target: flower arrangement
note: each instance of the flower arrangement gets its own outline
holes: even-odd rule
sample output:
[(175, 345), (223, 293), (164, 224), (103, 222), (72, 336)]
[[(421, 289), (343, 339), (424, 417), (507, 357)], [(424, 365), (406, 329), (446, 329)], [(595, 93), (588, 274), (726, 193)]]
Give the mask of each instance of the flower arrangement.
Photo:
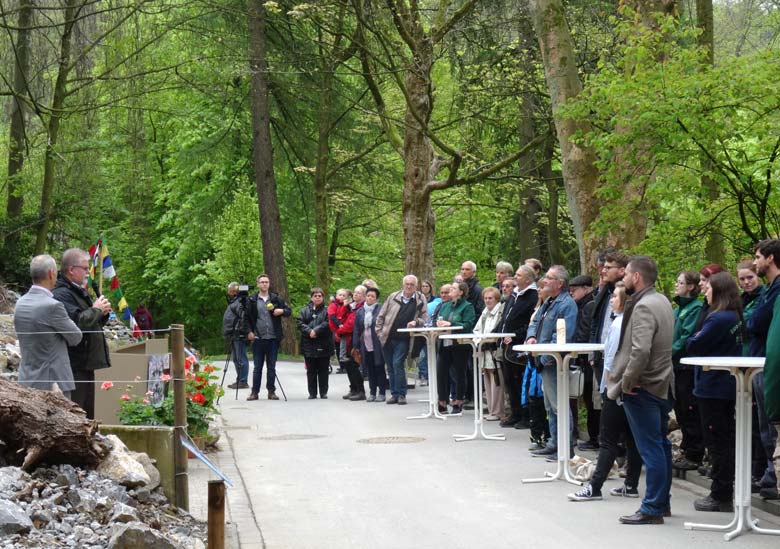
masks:
[[(193, 357), (188, 357), (185, 363), (185, 371), (186, 409), (188, 434), (193, 437), (206, 437), (210, 423), (219, 411), (216, 406), (216, 401), (224, 392), (221, 386), (211, 382), (219, 377), (213, 373), (219, 369), (208, 363), (200, 370), (195, 370), (198, 361)], [(172, 391), (157, 405), (153, 405), (150, 400), (153, 392), (149, 391), (142, 397), (130, 395), (129, 390), (133, 387), (128, 385), (128, 391), (120, 395), (121, 401), (119, 415), (120, 422), (125, 425), (174, 425), (174, 406)], [(104, 382), (101, 386), (101, 390), (110, 390), (114, 384), (110, 382)], [(165, 382), (171, 381), (171, 375), (163, 374), (160, 379)], [(141, 381), (139, 377), (135, 381)]]

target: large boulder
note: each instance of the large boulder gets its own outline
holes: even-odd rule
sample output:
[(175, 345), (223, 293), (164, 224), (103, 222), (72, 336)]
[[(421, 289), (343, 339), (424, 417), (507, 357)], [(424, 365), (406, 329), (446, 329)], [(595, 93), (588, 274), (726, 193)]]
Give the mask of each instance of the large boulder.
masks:
[(118, 527), (109, 542), (108, 549), (182, 549), (182, 546), (173, 542), (167, 538), (161, 533), (140, 522), (131, 522)]
[(142, 465), (145, 471), (150, 478), (150, 482), (145, 486), (150, 492), (160, 486), (161, 476), (153, 461), (146, 453), (140, 452), (130, 452), (131, 456)]
[(10, 501), (4, 500), (0, 500), (0, 535), (10, 535), (29, 532), (33, 526), (32, 522), (23, 509), (17, 505)]
[(142, 464), (137, 461), (131, 454), (123, 442), (116, 435), (108, 435), (107, 437), (113, 446), (112, 449), (96, 470), (97, 472), (104, 476), (114, 480), (120, 484), (127, 487), (132, 488), (149, 485), (151, 481)]

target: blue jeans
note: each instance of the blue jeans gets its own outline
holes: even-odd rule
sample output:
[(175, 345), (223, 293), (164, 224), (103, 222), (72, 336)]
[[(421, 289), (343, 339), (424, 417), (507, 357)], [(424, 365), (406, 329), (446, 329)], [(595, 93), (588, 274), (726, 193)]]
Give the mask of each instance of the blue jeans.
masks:
[(246, 383), (248, 379), (248, 375), (249, 367), (247, 353), (247, 342), (243, 340), (234, 340), (232, 344), (233, 354), (233, 359), (235, 364), (237, 375), (237, 381), (241, 383)]
[(639, 511), (647, 515), (660, 516), (670, 509), (670, 491), (672, 479), (672, 470), (671, 443), (667, 436), (668, 413), (672, 408), (672, 402), (666, 399), (662, 399), (640, 388), (636, 395), (622, 395), (623, 407), (638, 450), (646, 467), (646, 492)]
[(420, 379), (428, 379), (428, 371), (427, 348), (423, 347), (418, 358), (418, 370)]
[(259, 393), (262, 379), (262, 371), (264, 363), (267, 365), (267, 380), (266, 387), (268, 391), (275, 392), (275, 384), (276, 376), (275, 369), (279, 344), (278, 339), (263, 339), (257, 338), (252, 343), (254, 368), (251, 393)]
[(383, 352), (387, 365), (391, 394), (394, 396), (406, 396), (407, 390), (406, 386), (405, 359), (408, 353), (410, 342), (410, 338), (397, 339), (389, 338), (383, 349)]
[[(541, 377), (544, 403), (547, 412), (550, 436), (547, 442), (546, 447), (552, 449), (557, 449), (558, 443), (557, 435), (558, 421), (557, 396), (557, 379), (556, 364), (548, 365), (543, 366)], [(572, 416), (570, 407), (567, 406), (567, 412), (569, 416), (570, 438), (569, 442), (571, 447), (576, 446), (576, 441), (573, 436), (574, 424), (574, 419)]]

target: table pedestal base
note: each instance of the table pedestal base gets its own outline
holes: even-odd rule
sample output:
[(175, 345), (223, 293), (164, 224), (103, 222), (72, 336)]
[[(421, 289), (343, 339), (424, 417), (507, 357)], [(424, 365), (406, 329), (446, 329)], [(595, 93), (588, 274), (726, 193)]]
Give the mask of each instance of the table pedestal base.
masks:
[[(428, 403), (428, 409), (427, 413), (413, 416), (406, 416), (407, 421), (408, 420), (433, 418), (446, 421), (446, 417), (438, 412), (436, 389), (437, 385), (436, 370), (436, 356), (435, 352), (436, 338), (435, 333), (421, 333), (416, 335), (426, 338), (427, 358), (429, 362), (428, 375), (429, 375), (428, 394), (428, 399), (421, 399), (417, 402)], [(429, 364), (433, 359), (433, 367)]]

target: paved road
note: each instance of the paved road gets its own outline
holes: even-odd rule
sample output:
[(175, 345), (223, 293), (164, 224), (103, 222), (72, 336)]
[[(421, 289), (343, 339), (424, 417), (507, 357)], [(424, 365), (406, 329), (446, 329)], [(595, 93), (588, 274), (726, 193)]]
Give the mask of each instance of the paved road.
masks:
[[(508, 433), (506, 442), (483, 441), (453, 442), (452, 433), (470, 433), (473, 417), (468, 415), (443, 421), (425, 420), (407, 421), (405, 417), (422, 411), (425, 389), (410, 391), (409, 406), (344, 401), (340, 398), (347, 388), (346, 376), (331, 374), (330, 400), (308, 400), (303, 364), (279, 363), (279, 375), (290, 400), (246, 402), (247, 391), (231, 392), (221, 400), (225, 433), (220, 453), (212, 456), (237, 484), (228, 490), (230, 519), (237, 525), (241, 548), (427, 548), (524, 547), (665, 548), (726, 544), (719, 533), (686, 531), (682, 525), (685, 520), (728, 522), (728, 515), (695, 512), (691, 501), (705, 492), (687, 483), (673, 486), (673, 516), (662, 526), (625, 526), (618, 523), (618, 516), (635, 512), (639, 500), (607, 497), (602, 502), (570, 503), (565, 496), (576, 487), (562, 482), (524, 485), (519, 480), (554, 468), (527, 453), (528, 432), (502, 429), (490, 422), (488, 431)], [(191, 497), (194, 514), (204, 513), (206, 472), (196, 465), (192, 470)], [(780, 547), (780, 537), (749, 534), (730, 543), (739, 547)], [(368, 444), (359, 441), (378, 437), (420, 437), (420, 443)], [(779, 518), (756, 511), (763, 525), (780, 527)], [(604, 486), (607, 490), (620, 482), (614, 479)]]

